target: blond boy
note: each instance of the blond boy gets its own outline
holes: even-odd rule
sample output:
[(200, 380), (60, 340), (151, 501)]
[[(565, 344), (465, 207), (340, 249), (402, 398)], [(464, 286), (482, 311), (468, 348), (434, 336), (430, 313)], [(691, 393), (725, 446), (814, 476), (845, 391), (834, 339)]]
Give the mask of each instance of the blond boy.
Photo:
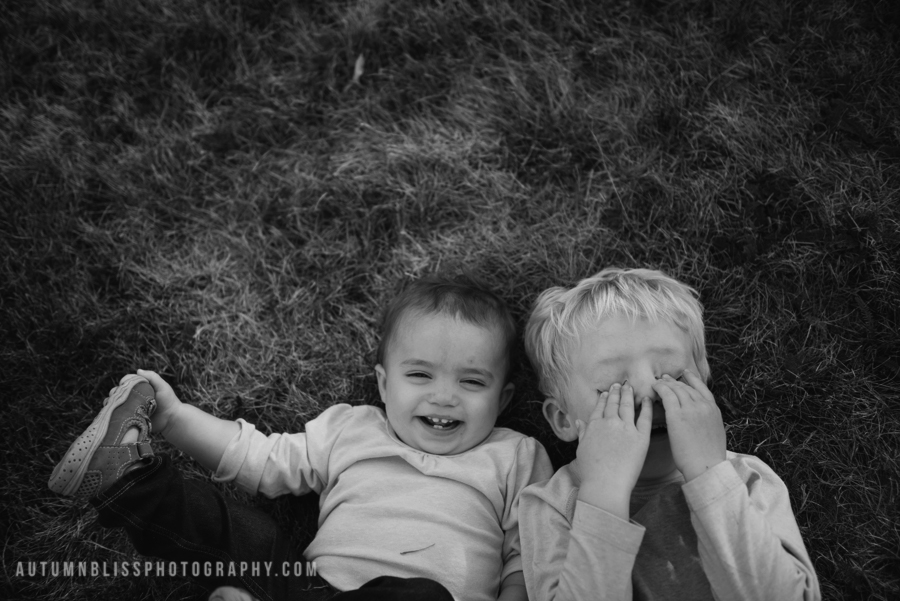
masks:
[(713, 396), (705, 384), (709, 376), (701, 308), (693, 289), (657, 271), (609, 268), (569, 288), (548, 288), (537, 300), (526, 330), (526, 350), (539, 375), (545, 418), (561, 440), (578, 442), (576, 460), (560, 469), (549, 481), (527, 487), (520, 500), (520, 526), (526, 584), (531, 601), (628, 599), (719, 600), (819, 600), (819, 583), (795, 521), (786, 487), (773, 470), (756, 457), (726, 451), (724, 426)]

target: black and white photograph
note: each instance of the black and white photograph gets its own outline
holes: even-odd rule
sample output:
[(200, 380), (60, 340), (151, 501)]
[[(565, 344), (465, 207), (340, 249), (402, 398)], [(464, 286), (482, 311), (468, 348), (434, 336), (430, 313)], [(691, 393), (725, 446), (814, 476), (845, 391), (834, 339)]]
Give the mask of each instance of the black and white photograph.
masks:
[(900, 2), (878, 0), (6, 0), (0, 10), (0, 426), (3, 569), (0, 598), (11, 601), (893, 601), (900, 599)]

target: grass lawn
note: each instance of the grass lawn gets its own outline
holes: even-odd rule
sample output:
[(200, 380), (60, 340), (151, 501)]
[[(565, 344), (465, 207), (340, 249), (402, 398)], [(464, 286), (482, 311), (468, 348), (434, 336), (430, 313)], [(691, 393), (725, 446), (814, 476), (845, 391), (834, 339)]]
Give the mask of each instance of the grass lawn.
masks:
[[(50, 494), (46, 483), (53, 466), (121, 376), (143, 366), (163, 373), (185, 400), (224, 417), (244, 417), (266, 431), (293, 431), (334, 402), (377, 403), (373, 358), (379, 313), (402, 279), (440, 270), (472, 270), (496, 285), (523, 325), (536, 294), (551, 285), (572, 283), (609, 265), (658, 267), (698, 288), (705, 306), (713, 388), (725, 416), (730, 449), (762, 457), (787, 483), (795, 513), (827, 600), (900, 599), (900, 29), (900, 4), (893, 0), (487, 0), (315, 2), (248, 0), (170, 1), (8, 0), (0, 28), (0, 419), (4, 599), (190, 599), (201, 593), (195, 585), (169, 578), (15, 577), (18, 561), (130, 561), (138, 557), (120, 532), (101, 529), (89, 505)], [(524, 360), (516, 377), (518, 399), (501, 423), (541, 439), (558, 466), (575, 456), (542, 422), (534, 377)], [(258, 502), (304, 537), (314, 523), (302, 517), (315, 499)], [(208, 476), (180, 455), (177, 462), (198, 477)]]

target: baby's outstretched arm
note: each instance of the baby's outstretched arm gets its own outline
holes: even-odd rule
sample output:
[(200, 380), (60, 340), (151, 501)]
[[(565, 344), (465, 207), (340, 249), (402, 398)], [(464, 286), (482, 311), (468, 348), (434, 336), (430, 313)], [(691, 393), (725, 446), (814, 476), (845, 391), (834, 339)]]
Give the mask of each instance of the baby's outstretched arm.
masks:
[(238, 422), (218, 418), (194, 406), (185, 404), (180, 401), (169, 384), (155, 372), (146, 370), (137, 370), (138, 375), (147, 378), (154, 390), (157, 403), (157, 407), (151, 419), (153, 430), (159, 433), (169, 442), (211, 471), (216, 470), (229, 443), (235, 435), (241, 431)]

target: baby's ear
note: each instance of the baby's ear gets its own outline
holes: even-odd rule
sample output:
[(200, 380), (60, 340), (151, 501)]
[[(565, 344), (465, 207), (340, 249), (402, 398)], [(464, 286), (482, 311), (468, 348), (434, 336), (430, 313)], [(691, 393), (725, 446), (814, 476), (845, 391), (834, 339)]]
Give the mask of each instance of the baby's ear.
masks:
[(499, 412), (501, 412), (507, 407), (513, 396), (515, 385), (511, 382), (505, 385), (500, 394), (500, 408)]
[(578, 434), (574, 419), (568, 415), (557, 399), (553, 398), (546, 398), (543, 404), (543, 413), (557, 437), (565, 441), (570, 442), (578, 439)]
[(386, 395), (386, 374), (385, 370), (381, 364), (377, 364), (375, 367), (375, 371), (378, 385), (379, 392), (382, 403), (385, 403)]

